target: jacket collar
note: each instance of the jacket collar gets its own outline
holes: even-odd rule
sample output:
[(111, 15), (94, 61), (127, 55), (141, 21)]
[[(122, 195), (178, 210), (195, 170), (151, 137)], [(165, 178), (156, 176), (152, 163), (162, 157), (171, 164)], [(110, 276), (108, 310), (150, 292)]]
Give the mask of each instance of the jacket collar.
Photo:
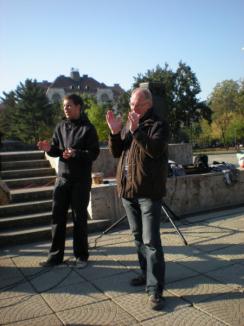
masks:
[(149, 118), (153, 115), (153, 107), (152, 107), (147, 111), (146, 112), (140, 119), (139, 122), (141, 123), (148, 119)]

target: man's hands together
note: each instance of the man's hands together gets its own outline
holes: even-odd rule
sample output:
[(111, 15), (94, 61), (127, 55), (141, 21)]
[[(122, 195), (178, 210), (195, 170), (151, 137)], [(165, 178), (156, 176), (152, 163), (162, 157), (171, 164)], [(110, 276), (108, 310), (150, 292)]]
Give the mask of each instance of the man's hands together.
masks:
[[(42, 140), (44, 141), (39, 141), (37, 144), (38, 149), (43, 151), (48, 152), (51, 150), (51, 146), (47, 140)], [(63, 151), (62, 155), (64, 159), (69, 159), (73, 157), (75, 157), (76, 153), (76, 150), (71, 148), (68, 148)]]
[(69, 159), (73, 157), (75, 157), (76, 153), (76, 150), (71, 148), (68, 148), (64, 150), (63, 154), (63, 158), (65, 159)]
[[(106, 115), (106, 120), (112, 134), (117, 134), (121, 131), (122, 127), (122, 117), (120, 116), (117, 117), (115, 116), (113, 111), (109, 110)], [(140, 115), (135, 112), (129, 112), (128, 117), (129, 127), (129, 131), (130, 129), (131, 133), (134, 133), (137, 128), (138, 128), (139, 124)]]

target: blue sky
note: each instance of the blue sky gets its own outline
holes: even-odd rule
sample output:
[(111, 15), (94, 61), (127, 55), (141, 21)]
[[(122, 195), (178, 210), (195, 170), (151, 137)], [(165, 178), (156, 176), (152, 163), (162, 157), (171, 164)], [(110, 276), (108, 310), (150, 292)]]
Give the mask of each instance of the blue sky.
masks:
[(200, 99), (206, 99), (217, 83), (227, 79), (239, 80), (244, 78), (244, 41), (244, 0), (125, 0), (121, 1), (113, 0), (41, 0), (0, 0), (0, 95), (5, 91), (15, 90), (18, 84), (28, 78), (32, 79), (53, 81), (57, 76), (62, 74), (68, 76), (72, 67), (77, 68), (81, 75), (86, 74), (101, 82), (111, 85), (118, 82), (125, 90), (130, 89), (134, 81), (133, 77), (152, 69), (158, 64), (162, 66), (167, 62), (172, 69), (176, 69), (180, 60), (190, 66), (200, 82), (202, 91), (200, 95)]

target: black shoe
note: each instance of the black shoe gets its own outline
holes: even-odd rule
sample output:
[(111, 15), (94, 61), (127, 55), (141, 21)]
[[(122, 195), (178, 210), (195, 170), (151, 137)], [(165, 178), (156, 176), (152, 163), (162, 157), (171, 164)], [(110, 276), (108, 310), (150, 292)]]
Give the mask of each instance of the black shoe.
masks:
[(146, 277), (143, 275), (141, 275), (136, 277), (132, 279), (131, 278), (130, 285), (133, 286), (139, 286), (146, 285)]
[(64, 262), (60, 261), (50, 260), (52, 259), (45, 261), (39, 263), (40, 266), (43, 267), (53, 267), (59, 265), (63, 263)]
[(162, 309), (165, 305), (165, 300), (161, 295), (157, 294), (151, 294), (150, 296), (149, 294), (149, 299), (148, 301), (149, 305), (152, 310), (162, 310)]

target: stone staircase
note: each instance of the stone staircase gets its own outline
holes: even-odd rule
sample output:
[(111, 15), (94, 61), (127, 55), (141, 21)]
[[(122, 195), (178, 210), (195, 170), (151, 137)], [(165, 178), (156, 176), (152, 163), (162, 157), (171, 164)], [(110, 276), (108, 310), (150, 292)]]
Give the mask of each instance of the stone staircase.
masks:
[[(0, 153), (1, 170), (0, 175), (2, 179), (9, 187), (11, 194), (11, 202), (7, 205), (0, 206), (0, 247), (6, 247), (6, 246), (45, 240), (50, 240), (51, 236), (51, 231), (50, 227), (52, 199), (53, 186), (56, 178), (55, 171), (50, 165), (49, 161), (45, 159), (44, 153), (40, 151), (28, 151), (24, 152), (4, 152)], [(88, 220), (88, 226), (89, 232), (103, 231), (110, 221), (105, 220)], [(72, 234), (72, 222), (70, 221), (71, 213), (69, 210), (69, 217), (67, 225), (67, 235)]]

